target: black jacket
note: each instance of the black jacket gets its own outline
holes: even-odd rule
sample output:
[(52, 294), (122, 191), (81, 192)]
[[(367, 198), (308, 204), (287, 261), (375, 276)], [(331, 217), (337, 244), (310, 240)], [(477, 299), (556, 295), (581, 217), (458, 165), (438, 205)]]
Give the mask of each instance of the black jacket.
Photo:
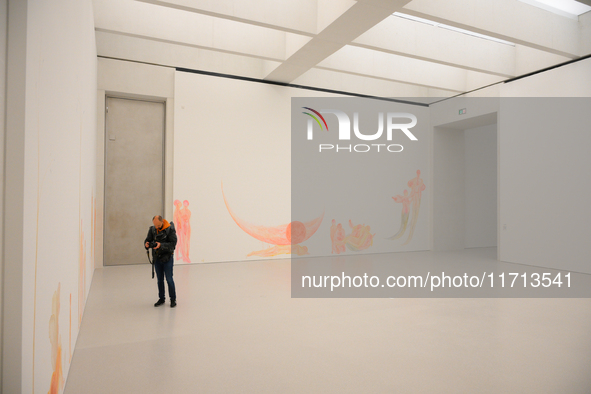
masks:
[(150, 227), (146, 238), (144, 242), (144, 248), (146, 242), (158, 242), (161, 244), (159, 249), (152, 249), (152, 257), (154, 261), (166, 262), (173, 256), (177, 241), (176, 231), (173, 222), (169, 222), (170, 226), (158, 232), (154, 226)]

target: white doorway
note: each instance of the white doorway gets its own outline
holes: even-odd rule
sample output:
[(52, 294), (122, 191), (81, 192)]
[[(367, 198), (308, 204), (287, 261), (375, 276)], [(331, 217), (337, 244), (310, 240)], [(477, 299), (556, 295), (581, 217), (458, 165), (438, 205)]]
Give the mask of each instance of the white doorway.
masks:
[(479, 247), (498, 247), (498, 165), (497, 112), (479, 116), (434, 127), (433, 144), (433, 181), (434, 185), (433, 204), (433, 250), (456, 250)]

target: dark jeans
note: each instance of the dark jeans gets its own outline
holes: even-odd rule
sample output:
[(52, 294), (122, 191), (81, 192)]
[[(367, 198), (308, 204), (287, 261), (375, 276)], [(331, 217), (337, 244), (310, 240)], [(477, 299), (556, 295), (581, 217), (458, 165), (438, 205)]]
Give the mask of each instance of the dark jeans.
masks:
[(159, 299), (165, 300), (164, 277), (165, 275), (168, 286), (169, 296), (172, 302), (176, 300), (176, 295), (175, 286), (173, 278), (173, 272), (174, 256), (172, 256), (167, 262), (163, 262), (156, 260), (154, 262), (157, 279), (158, 283)]

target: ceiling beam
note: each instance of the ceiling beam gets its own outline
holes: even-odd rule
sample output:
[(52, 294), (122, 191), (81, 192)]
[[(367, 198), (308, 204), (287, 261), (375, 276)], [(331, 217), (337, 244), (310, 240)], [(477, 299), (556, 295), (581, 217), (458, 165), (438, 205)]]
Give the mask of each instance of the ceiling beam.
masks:
[(360, 1), (351, 7), (294, 53), (268, 75), (265, 79), (279, 82), (290, 83), (328, 57), (395, 12), (401, 10), (404, 5), (410, 2), (410, 0), (403, 0), (383, 1), (376, 0), (372, 1)]
[[(514, 47), (487, 41), (482, 39), (400, 18), (390, 16), (346, 44), (400, 56), (506, 78), (510, 78), (524, 72), (569, 60), (576, 56), (555, 56), (556, 51), (528, 42), (516, 40), (525, 47), (541, 51), (538, 58), (545, 59), (542, 54), (549, 58), (529, 70), (524, 70), (518, 65), (528, 65), (516, 61), (517, 52)], [(291, 33), (286, 42), (290, 42), (289, 38), (298, 37), (308, 40), (315, 36), (315, 23), (299, 24), (292, 18), (283, 19), (277, 18), (265, 19), (262, 10), (268, 8), (265, 2), (271, 0), (261, 0), (262, 7), (254, 12), (248, 7), (240, 7), (233, 3), (240, 0), (229, 0), (230, 7), (217, 2), (200, 4), (200, 9), (190, 0), (136, 0), (137, 3), (145, 3), (250, 25)], [(317, 1), (316, 8), (309, 6), (314, 3), (309, 0), (298, 3), (310, 15), (309, 19), (320, 18), (322, 7), (331, 5), (330, 12), (344, 14), (345, 6), (350, 7), (347, 0), (340, 0), (337, 7), (337, 0), (329, 0)], [(178, 44), (193, 46), (226, 52), (241, 53), (248, 56), (267, 58), (257, 53), (250, 54), (242, 48), (230, 48), (186, 42), (178, 39)], [(507, 39), (507, 36), (494, 33), (432, 15), (426, 18), (477, 32), (481, 31), (489, 35)], [(282, 61), (294, 54), (300, 49), (310, 52), (314, 52), (322, 59), (315, 47), (318, 43), (314, 42), (304, 49), (302, 45), (300, 40), (282, 56), (273, 56), (273, 60)], [(384, 9), (390, 15), (393, 5), (387, 0), (360, 0), (359, 3)], [(414, 9), (424, 9), (415, 5), (421, 0), (416, 0), (399, 11), (409, 14), (427, 16)], [(305, 64), (298, 64), (297, 56), (282, 68), (303, 71), (309, 69)], [(474, 18), (474, 25), (483, 24)], [(318, 20), (319, 27), (325, 25)], [(274, 66), (266, 72), (272, 73)], [(274, 77), (278, 78), (279, 68)], [(289, 9), (287, 13), (296, 11)], [(332, 47), (338, 50), (338, 45)], [(553, 56), (559, 59), (554, 61)], [(454, 42), (453, 46), (448, 44)]]

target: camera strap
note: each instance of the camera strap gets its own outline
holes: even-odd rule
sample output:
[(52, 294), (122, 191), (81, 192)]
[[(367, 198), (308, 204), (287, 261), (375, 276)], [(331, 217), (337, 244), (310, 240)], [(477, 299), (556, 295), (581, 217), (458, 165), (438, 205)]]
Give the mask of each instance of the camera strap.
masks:
[(152, 278), (154, 278), (154, 263), (151, 261), (149, 253), (149, 250), (146, 251), (147, 255), (149, 261), (152, 266)]

